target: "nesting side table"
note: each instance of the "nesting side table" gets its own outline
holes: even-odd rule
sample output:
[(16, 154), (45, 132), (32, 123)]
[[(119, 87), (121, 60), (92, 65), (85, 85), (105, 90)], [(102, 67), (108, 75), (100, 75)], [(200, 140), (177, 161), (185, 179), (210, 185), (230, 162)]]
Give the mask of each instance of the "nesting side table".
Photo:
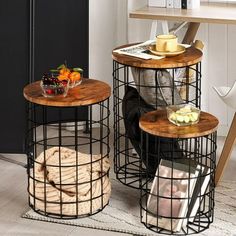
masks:
[[(33, 83), (28, 85), (24, 88), (24, 96), (29, 102), (29, 127), (27, 135), (28, 154), (28, 184), (29, 204), (32, 209), (40, 214), (51, 217), (67, 219), (88, 216), (96, 213), (102, 210), (108, 203), (111, 191), (111, 187), (108, 175), (110, 166), (109, 159), (109, 99), (111, 92), (110, 86), (101, 81), (90, 79), (84, 79), (82, 84), (69, 90), (66, 97), (61, 96), (48, 98), (43, 96), (39, 81)], [(89, 126), (89, 133), (85, 133), (79, 128), (80, 115), (77, 108), (81, 106), (88, 106), (89, 114), (88, 122)], [(66, 129), (70, 123), (70, 131)]]
[[(148, 228), (155, 232), (172, 235), (187, 235), (201, 232), (208, 228), (213, 221), (214, 211), (214, 181), (216, 162), (216, 157), (217, 137), (216, 132), (218, 124), (218, 119), (209, 113), (201, 112), (199, 123), (189, 126), (178, 127), (168, 121), (166, 110), (161, 110), (146, 113), (142, 116), (139, 123), (141, 130), (141, 137), (144, 141), (142, 147), (142, 159), (146, 159), (146, 163), (148, 163), (148, 153), (155, 149), (157, 154), (156, 157), (159, 164), (155, 174), (150, 173), (146, 171), (146, 175), (140, 178), (140, 188), (141, 196), (140, 200), (141, 216), (142, 223)], [(169, 138), (169, 148), (163, 151), (161, 144), (161, 138)], [(144, 164), (140, 161), (140, 169), (144, 169)], [(149, 140), (150, 138), (154, 141), (151, 146)]]
[(146, 60), (117, 53), (116, 50), (135, 45), (136, 44), (130, 44), (115, 48), (112, 54), (113, 62), (113, 78), (114, 116), (114, 169), (117, 179), (122, 183), (130, 187), (139, 189), (139, 180), (145, 172), (139, 170), (139, 162), (141, 154), (140, 148), (141, 136), (138, 126), (139, 118), (143, 113), (149, 111), (172, 104), (184, 104), (188, 103), (200, 108), (201, 100), (201, 66), (202, 52), (194, 47), (187, 48), (183, 54), (177, 56), (164, 58), (159, 60), (150, 59)]

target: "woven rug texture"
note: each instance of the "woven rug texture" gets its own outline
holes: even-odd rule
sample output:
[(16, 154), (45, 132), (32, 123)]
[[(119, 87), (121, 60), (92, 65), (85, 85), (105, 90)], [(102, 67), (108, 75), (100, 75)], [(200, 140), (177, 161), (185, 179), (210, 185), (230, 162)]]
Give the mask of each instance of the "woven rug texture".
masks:
[[(145, 226), (140, 222), (139, 197), (139, 191), (125, 186), (113, 178), (111, 179), (112, 185), (112, 193), (109, 204), (103, 211), (93, 216), (74, 220), (62, 220), (45, 217), (38, 214), (31, 210), (30, 210), (21, 216), (25, 218), (42, 221), (57, 223), (82, 227), (92, 228), (102, 230), (126, 233), (133, 235), (142, 235), (147, 236), (158, 235), (153, 232), (145, 228)], [(195, 235), (210, 236), (236, 236), (236, 181), (222, 181), (220, 185), (216, 188), (215, 201), (215, 214), (214, 221), (210, 226), (210, 228), (201, 233)]]

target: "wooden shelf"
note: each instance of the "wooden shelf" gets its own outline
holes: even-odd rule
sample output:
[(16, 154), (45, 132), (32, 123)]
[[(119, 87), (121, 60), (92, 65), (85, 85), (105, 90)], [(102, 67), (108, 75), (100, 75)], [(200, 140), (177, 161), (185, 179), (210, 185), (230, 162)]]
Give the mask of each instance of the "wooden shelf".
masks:
[(142, 116), (139, 123), (139, 127), (146, 132), (153, 135), (161, 137), (176, 138), (191, 138), (204, 136), (212, 133), (217, 130), (217, 127), (219, 122), (217, 118), (210, 114), (205, 112), (201, 112), (199, 121), (197, 124), (189, 126), (184, 126), (180, 127), (173, 124), (167, 119), (167, 114), (166, 110), (159, 110), (155, 111), (149, 112)]
[(84, 79), (81, 85), (74, 87), (76, 88), (69, 89), (68, 93), (66, 97), (61, 96), (48, 98), (42, 95), (42, 90), (40, 86), (40, 81), (37, 81), (31, 84), (27, 85), (24, 89), (23, 93), (25, 98), (29, 101), (33, 103), (42, 105), (51, 106), (65, 107), (80, 106), (85, 106), (95, 104), (99, 102), (103, 101), (108, 98), (111, 94), (111, 89), (109, 85), (101, 81), (90, 79)]
[[(112, 59), (122, 64), (134, 67), (150, 69), (155, 69), (174, 68), (183, 67), (193, 65), (201, 61), (202, 57), (202, 52), (194, 47), (190, 47), (189, 49), (188, 47), (184, 53), (177, 56), (172, 57), (168, 57), (158, 60), (154, 60), (152, 59), (148, 60), (140, 59), (138, 58), (125, 55), (116, 53), (113, 50), (112, 54)], [(124, 45), (115, 49), (114, 50), (134, 45), (136, 44), (130, 44), (128, 45)]]
[(200, 8), (196, 9), (181, 9), (150, 7), (144, 7), (140, 9), (134, 11), (129, 14), (130, 18), (145, 19), (159, 20), (182, 21), (202, 23), (206, 23), (229, 24), (236, 24), (236, 3), (201, 3)]

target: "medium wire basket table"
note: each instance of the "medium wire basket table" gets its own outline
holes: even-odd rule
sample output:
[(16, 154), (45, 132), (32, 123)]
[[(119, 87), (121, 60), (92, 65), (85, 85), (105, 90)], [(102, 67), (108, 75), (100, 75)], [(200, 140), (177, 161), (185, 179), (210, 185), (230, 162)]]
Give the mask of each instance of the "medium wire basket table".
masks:
[[(24, 88), (24, 96), (29, 102), (28, 116), (27, 149), (28, 163), (27, 167), (28, 181), (29, 206), (36, 212), (45, 216), (67, 219), (83, 217), (95, 214), (99, 212), (108, 204), (111, 191), (111, 186), (108, 174), (110, 169), (109, 154), (110, 150), (109, 143), (109, 99), (111, 91), (110, 87), (105, 83), (97, 80), (89, 79), (83, 79), (82, 84), (69, 90), (66, 97), (61, 96), (48, 98), (43, 96), (39, 81), (33, 83), (28, 85)], [(88, 126), (87, 132), (83, 132), (80, 127), (81, 119), (81, 115), (78, 110), (84, 106), (88, 107), (89, 115), (87, 122)]]

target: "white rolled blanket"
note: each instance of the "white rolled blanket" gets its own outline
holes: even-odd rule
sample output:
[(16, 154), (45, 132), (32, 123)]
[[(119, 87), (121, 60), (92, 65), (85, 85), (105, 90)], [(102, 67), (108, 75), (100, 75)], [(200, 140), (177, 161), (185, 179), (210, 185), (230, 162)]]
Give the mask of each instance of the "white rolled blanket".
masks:
[(54, 147), (43, 152), (35, 159), (34, 168), (31, 170), (29, 178), (29, 184), (30, 202), (36, 210), (40, 210), (46, 213), (58, 214), (68, 216), (77, 216), (87, 214), (92, 214), (101, 209), (108, 203), (111, 192), (111, 186), (109, 178), (107, 174), (110, 167), (109, 159), (100, 155), (93, 155), (77, 152), (77, 158), (76, 155), (76, 151), (63, 147)]

